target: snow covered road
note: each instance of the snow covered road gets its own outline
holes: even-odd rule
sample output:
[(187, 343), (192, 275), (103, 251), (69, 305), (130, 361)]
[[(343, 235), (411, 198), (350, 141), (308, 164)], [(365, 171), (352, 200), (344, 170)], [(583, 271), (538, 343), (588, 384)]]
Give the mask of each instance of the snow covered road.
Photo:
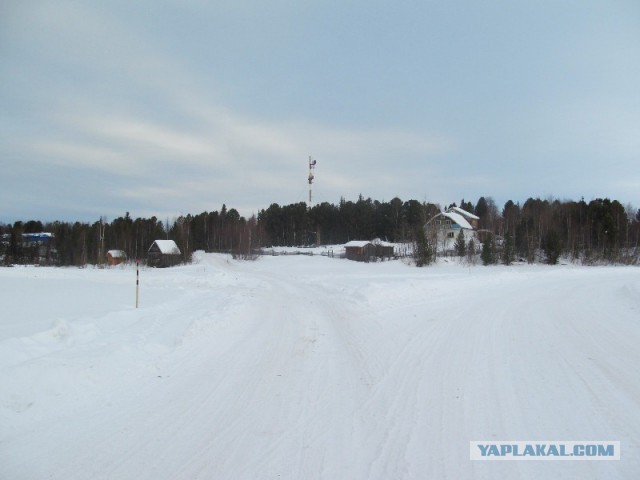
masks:
[[(132, 309), (134, 273), (130, 268), (108, 270), (28, 268), (0, 269), (3, 312), (0, 326), (0, 479), (280, 479), (640, 478), (640, 272), (637, 268), (599, 268), (530, 266), (465, 268), (451, 263), (419, 270), (397, 262), (361, 264), (322, 257), (265, 257), (256, 262), (238, 263), (217, 255), (200, 255), (197, 264), (165, 270), (144, 270), (141, 274), (141, 309)], [(545, 461), (477, 462), (468, 460), (470, 440), (586, 440), (622, 441), (621, 461)]]

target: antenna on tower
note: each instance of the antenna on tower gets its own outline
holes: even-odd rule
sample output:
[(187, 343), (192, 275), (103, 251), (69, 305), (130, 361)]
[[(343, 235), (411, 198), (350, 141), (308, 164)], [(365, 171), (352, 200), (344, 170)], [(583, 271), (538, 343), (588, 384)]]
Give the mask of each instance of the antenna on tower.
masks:
[(309, 156), (309, 175), (308, 179), (309, 187), (309, 208), (311, 208), (312, 204), (312, 186), (314, 178), (314, 174), (313, 173), (315, 168), (316, 162), (316, 160), (313, 160), (311, 156)]
[(104, 242), (106, 223), (106, 219), (105, 215), (100, 217), (99, 238), (99, 247), (97, 263), (99, 264), (103, 264), (103, 252)]

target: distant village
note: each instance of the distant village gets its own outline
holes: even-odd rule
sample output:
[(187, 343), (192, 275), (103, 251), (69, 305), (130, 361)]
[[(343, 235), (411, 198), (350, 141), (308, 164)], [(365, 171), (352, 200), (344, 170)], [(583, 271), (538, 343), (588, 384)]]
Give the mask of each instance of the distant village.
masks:
[[(467, 242), (477, 238), (479, 217), (458, 207), (454, 206), (430, 218), (424, 226), (425, 234), (434, 239), (437, 253), (445, 255), (454, 253), (455, 240), (461, 236)], [(342, 245), (332, 245), (330, 256), (356, 261), (368, 262), (408, 256), (411, 249), (404, 244), (393, 243), (376, 238), (371, 240), (352, 240)], [(20, 247), (24, 257), (29, 258), (33, 264), (54, 265), (57, 259), (56, 238), (52, 232), (22, 233)], [(174, 240), (166, 239), (155, 239), (144, 254), (145, 264), (151, 267), (169, 267), (183, 263), (182, 252)], [(107, 266), (115, 266), (131, 260), (124, 249), (106, 249), (103, 258), (96, 259), (96, 264), (103, 263)], [(11, 248), (12, 236), (6, 233), (2, 235), (3, 261)], [(260, 248), (253, 254), (277, 254), (275, 249)]]
[(228, 253), (239, 259), (254, 259), (262, 255), (314, 253), (361, 262), (371, 262), (413, 257), (418, 265), (427, 265), (441, 258), (457, 257), (470, 263), (495, 263), (532, 262), (557, 263), (560, 258), (586, 263), (639, 263), (640, 213), (615, 201), (599, 199), (588, 202), (565, 202), (531, 199), (521, 206), (510, 201), (500, 211), (490, 198), (481, 197), (475, 206), (463, 200), (442, 210), (432, 204), (394, 199), (387, 203), (361, 198), (356, 202), (341, 200), (339, 205), (324, 203), (309, 208), (303, 203), (281, 206), (275, 204), (247, 219), (225, 206), (219, 211), (178, 217), (171, 225), (156, 218), (134, 220), (127, 214), (108, 223), (103, 218), (93, 224), (55, 222), (49, 225), (34, 221), (0, 226), (0, 265), (94, 265), (110, 267), (138, 260), (149, 267), (167, 267), (190, 262), (192, 253), (197, 250)]

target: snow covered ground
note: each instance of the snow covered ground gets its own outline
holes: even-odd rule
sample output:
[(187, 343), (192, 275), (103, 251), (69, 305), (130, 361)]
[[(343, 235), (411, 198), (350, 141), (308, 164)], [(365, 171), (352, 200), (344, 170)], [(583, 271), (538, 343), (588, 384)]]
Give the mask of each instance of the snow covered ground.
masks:
[[(349, 479), (640, 478), (640, 269), (561, 266), (464, 267), (450, 262), (419, 270), (397, 262), (364, 264), (318, 256), (278, 256), (241, 263), (224, 256), (199, 254), (195, 264), (169, 269), (141, 270), (140, 309), (135, 309), (135, 268), (88, 269), (16, 267), (0, 269), (0, 479)], [(602, 440), (622, 442), (621, 461), (469, 461), (470, 440)]]

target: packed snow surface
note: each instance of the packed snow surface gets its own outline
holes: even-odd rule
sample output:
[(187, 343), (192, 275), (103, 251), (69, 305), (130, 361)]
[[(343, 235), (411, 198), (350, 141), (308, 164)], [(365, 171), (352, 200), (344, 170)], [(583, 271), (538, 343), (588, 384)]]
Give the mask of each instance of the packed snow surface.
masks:
[[(195, 264), (167, 269), (143, 269), (140, 274), (140, 308), (135, 309), (135, 266), (95, 269), (17, 267), (0, 269), (0, 479), (136, 479), (439, 479), (640, 478), (640, 272), (639, 268), (558, 266), (466, 267), (452, 262), (418, 270), (399, 261), (365, 264), (318, 256), (277, 256), (239, 263), (225, 256), (198, 253)], [(620, 461), (470, 461), (468, 442), (472, 441), (565, 440), (621, 441)]]

